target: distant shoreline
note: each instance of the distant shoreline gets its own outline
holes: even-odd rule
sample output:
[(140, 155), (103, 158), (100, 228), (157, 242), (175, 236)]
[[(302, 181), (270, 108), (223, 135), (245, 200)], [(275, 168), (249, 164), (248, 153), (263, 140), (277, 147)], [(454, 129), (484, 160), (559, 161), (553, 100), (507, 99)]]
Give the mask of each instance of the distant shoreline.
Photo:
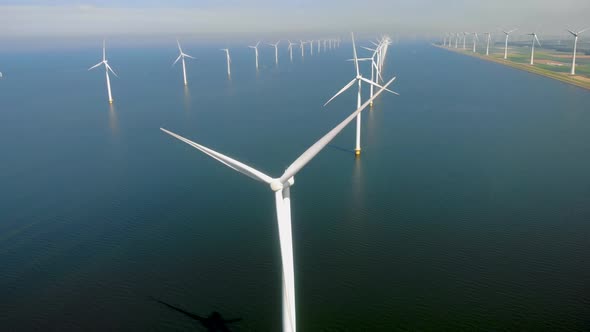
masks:
[(483, 55), (469, 51), (464, 51), (461, 49), (457, 49), (444, 47), (433, 43), (432, 45), (438, 48), (450, 51), (456, 53), (466, 55), (485, 60), (497, 63), (525, 71), (542, 76), (554, 79), (572, 85), (588, 90), (590, 90), (590, 82), (583, 82), (572, 78), (566, 74), (561, 74), (549, 71), (548, 70), (526, 64), (516, 63), (514, 62)]

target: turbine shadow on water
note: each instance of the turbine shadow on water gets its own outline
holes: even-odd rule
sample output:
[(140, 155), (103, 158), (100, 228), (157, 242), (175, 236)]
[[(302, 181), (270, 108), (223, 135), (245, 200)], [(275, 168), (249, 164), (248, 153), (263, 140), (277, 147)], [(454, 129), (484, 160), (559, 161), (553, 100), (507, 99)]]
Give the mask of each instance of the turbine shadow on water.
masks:
[(207, 331), (212, 332), (227, 332), (231, 331), (227, 325), (228, 324), (235, 323), (243, 320), (242, 318), (228, 319), (224, 319), (220, 313), (214, 310), (209, 316), (205, 317), (189, 312), (181, 308), (177, 307), (153, 297), (150, 297), (150, 299), (159, 303), (190, 318), (199, 322)]
[(339, 146), (333, 145), (329, 144), (331, 145), (327, 145), (327, 147), (343, 152), (354, 154), (355, 152), (354, 150), (345, 148)]

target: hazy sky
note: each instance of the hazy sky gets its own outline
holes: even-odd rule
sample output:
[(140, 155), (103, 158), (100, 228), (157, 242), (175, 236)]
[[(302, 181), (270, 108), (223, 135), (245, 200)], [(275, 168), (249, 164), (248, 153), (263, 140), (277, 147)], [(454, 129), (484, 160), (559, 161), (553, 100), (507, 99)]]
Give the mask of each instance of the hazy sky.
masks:
[(457, 0), (415, 0), (411, 1), (385, 0), (328, 0), (324, 1), (304, 0), (229, 0), (225, 1), (205, 0), (196, 1), (184, 0), (157, 1), (153, 0), (88, 0), (84, 1), (62, 0), (0, 0), (0, 38), (31, 37), (142, 35), (192, 34), (197, 36), (220, 37), (254, 35), (270, 36), (287, 35), (327, 35), (351, 31), (364, 32), (390, 32), (426, 34), (441, 31), (473, 31), (496, 30), (500, 27), (519, 27), (524, 31), (539, 29), (546, 33), (561, 33), (567, 25), (575, 29), (590, 26), (590, 0), (497, 0), (479, 1)]

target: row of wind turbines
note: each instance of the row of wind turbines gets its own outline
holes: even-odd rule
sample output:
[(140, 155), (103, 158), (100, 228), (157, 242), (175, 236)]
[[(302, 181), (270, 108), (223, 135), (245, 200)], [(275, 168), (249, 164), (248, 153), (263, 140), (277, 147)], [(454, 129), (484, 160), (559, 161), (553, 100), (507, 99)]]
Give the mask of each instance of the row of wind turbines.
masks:
[[(287, 167), (283, 174), (274, 178), (266, 174), (228, 156), (197, 143), (164, 128), (159, 128), (165, 133), (193, 147), (230, 168), (253, 179), (268, 185), (275, 195), (275, 204), (278, 226), (282, 267), (282, 306), (283, 332), (293, 332), (297, 331), (296, 324), (295, 275), (291, 220), (290, 189), (295, 183), (294, 178), (300, 170), (304, 167), (350, 123), (356, 118), (357, 122), (356, 145), (356, 156), (360, 155), (360, 128), (361, 112), (369, 106), (384, 91), (397, 94), (387, 88), (394, 81), (394, 77), (381, 86), (383, 64), (391, 41), (387, 36), (374, 43), (375, 48), (365, 48), (373, 52), (370, 58), (358, 58), (354, 36), (351, 32), (353, 50), (353, 59), (355, 70), (355, 77), (331, 98), (326, 104), (351, 87), (356, 83), (358, 84), (357, 107), (355, 111), (316, 142)], [(370, 62), (372, 75), (371, 80), (364, 78), (360, 71), (359, 64), (364, 61)], [(361, 105), (361, 86), (363, 82), (371, 86), (371, 93), (369, 98)], [(379, 89), (374, 92), (373, 87)]]
[[(340, 38), (335, 39), (330, 39), (302, 41), (301, 39), (299, 43), (293, 43), (288, 39), (288, 49), (291, 62), (293, 61), (293, 47), (298, 45), (301, 49), (301, 58), (305, 57), (305, 45), (309, 45), (310, 53), (313, 57), (314, 51), (314, 45), (316, 45), (316, 53), (321, 53), (323, 45), (323, 52), (340, 47)], [(106, 54), (106, 41), (103, 39), (102, 61), (93, 66), (88, 69), (89, 71), (98, 67), (104, 64), (108, 98), (109, 103), (112, 104), (113, 102), (109, 72), (118, 77), (114, 70), (109, 66)], [(186, 63), (185, 59), (196, 59), (196, 58), (184, 52), (179, 41), (176, 39), (179, 55), (173, 63), (173, 66), (180, 61), (182, 65), (183, 82), (186, 87), (188, 84), (186, 69)], [(229, 48), (222, 48), (221, 51), (225, 52), (226, 57), (227, 71), (228, 78), (231, 79), (231, 58)], [(261, 42), (259, 40), (255, 45), (247, 47), (254, 49), (256, 71), (259, 69), (259, 47)], [(268, 43), (266, 44), (275, 48), (275, 63), (278, 67), (279, 61), (279, 57), (278, 46), (281, 42), (281, 39), (275, 43)], [(3, 76), (0, 72), (0, 78)]]
[[(477, 32), (460, 32), (458, 33), (448, 33), (443, 36), (443, 46), (450, 48), (453, 48), (453, 42), (454, 44), (454, 48), (457, 49), (460, 41), (462, 38), (463, 50), (466, 50), (466, 40), (468, 35), (472, 35), (473, 48), (473, 52), (476, 53), (476, 45), (479, 40)], [(572, 59), (572, 64), (570, 74), (575, 76), (576, 59), (577, 45), (579, 36), (590, 28), (574, 31), (566, 29), (574, 38), (573, 52)], [(534, 65), (534, 59), (535, 43), (541, 48), (541, 43), (536, 32), (526, 34), (532, 37), (531, 47), (530, 65)], [(517, 28), (510, 30), (501, 30), (505, 36), (504, 55), (504, 59), (508, 60), (508, 39), (511, 34), (518, 30)], [(490, 32), (482, 33), (487, 36), (486, 51), (486, 56), (489, 56), (489, 50), (492, 33)]]

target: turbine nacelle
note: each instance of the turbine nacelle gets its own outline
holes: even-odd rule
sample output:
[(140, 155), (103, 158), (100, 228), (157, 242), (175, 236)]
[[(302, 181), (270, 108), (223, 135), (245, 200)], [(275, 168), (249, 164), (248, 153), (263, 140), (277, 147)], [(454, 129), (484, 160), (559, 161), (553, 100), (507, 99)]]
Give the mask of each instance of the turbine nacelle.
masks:
[(270, 183), (271, 190), (275, 192), (277, 192), (294, 185), (294, 177), (290, 177), (285, 183), (281, 182), (280, 178), (273, 179)]

